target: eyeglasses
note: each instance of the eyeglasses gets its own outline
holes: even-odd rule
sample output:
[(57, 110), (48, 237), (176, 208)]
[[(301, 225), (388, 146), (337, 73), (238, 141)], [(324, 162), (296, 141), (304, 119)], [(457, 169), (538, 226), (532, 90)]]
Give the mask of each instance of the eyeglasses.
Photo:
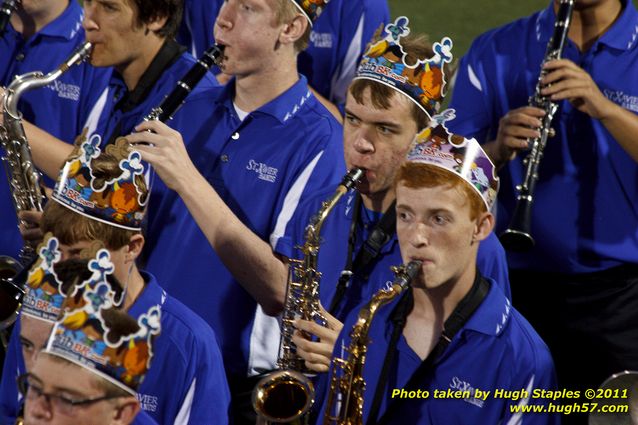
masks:
[(32, 401), (42, 396), (51, 408), (60, 413), (66, 415), (73, 415), (77, 408), (83, 406), (87, 406), (101, 401), (123, 397), (119, 395), (107, 395), (94, 398), (89, 398), (77, 400), (58, 395), (45, 393), (34, 377), (29, 373), (25, 373), (17, 378), (18, 389), (24, 398)]

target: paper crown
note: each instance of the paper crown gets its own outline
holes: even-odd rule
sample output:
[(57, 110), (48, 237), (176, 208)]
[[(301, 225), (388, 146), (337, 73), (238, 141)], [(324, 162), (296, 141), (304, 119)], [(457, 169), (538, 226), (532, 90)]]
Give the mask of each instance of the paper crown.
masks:
[(149, 172), (141, 162), (141, 154), (131, 149), (124, 138), (118, 139), (115, 144), (107, 146), (104, 153), (100, 150), (101, 137), (95, 133), (88, 139), (81, 140), (67, 160), (60, 173), (53, 192), (53, 199), (65, 206), (87, 217), (122, 228), (132, 230), (140, 230), (148, 200), (149, 186)]
[(449, 37), (445, 37), (439, 42), (435, 42), (432, 47), (434, 54), (431, 58), (417, 58), (413, 64), (408, 63), (407, 54), (401, 44), (401, 38), (410, 34), (408, 17), (403, 16), (385, 26), (386, 37), (369, 45), (361, 61), (354, 79), (369, 79), (387, 85), (404, 94), (415, 103), (430, 117), (438, 111), (445, 94), (446, 81), (444, 71), (444, 65), (452, 61), (451, 49), (453, 44)]
[(38, 259), (36, 260), (28, 274), (22, 306), (21, 314), (42, 320), (47, 322), (54, 323), (58, 316), (65, 298), (66, 297), (62, 289), (62, 283), (56, 274), (54, 268), (61, 258), (61, 253), (59, 249), (59, 242), (57, 238), (53, 237), (51, 233), (47, 233), (44, 237), (43, 241), (37, 248)]
[(87, 267), (92, 273), (90, 277), (75, 287), (73, 292), (66, 298), (62, 308), (62, 313), (55, 325), (46, 347), (46, 352), (69, 360), (104, 378), (135, 396), (138, 388), (150, 366), (152, 355), (152, 341), (160, 333), (160, 308), (156, 305), (136, 320), (123, 311), (115, 307), (114, 292), (108, 279), (114, 269), (108, 250), (100, 249), (95, 258), (89, 261)]
[(499, 179), (496, 174), (496, 170), (492, 162), (475, 139), (467, 139), (462, 136), (450, 133), (444, 123), (456, 117), (454, 109), (447, 109), (442, 113), (433, 117), (429, 126), (418, 134), (410, 151), (407, 156), (407, 161), (432, 165), (445, 169), (461, 177), (480, 195), (489, 211), (495, 202), (499, 186)]
[(315, 22), (322, 12), (330, 0), (291, 0), (302, 12), (309, 22), (312, 27), (314, 21)]

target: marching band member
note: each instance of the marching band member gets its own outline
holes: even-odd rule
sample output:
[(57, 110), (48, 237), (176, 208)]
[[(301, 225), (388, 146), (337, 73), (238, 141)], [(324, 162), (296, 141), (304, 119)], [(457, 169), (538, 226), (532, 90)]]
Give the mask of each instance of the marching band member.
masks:
[[(596, 388), (613, 372), (638, 369), (638, 329), (630, 325), (638, 320), (638, 182), (635, 174), (638, 155), (638, 88), (633, 78), (623, 78), (638, 71), (638, 13), (633, 2), (621, 0), (587, 1), (576, 0), (561, 60), (550, 61), (545, 65), (540, 94), (551, 97), (560, 106), (551, 123), (556, 135), (549, 138), (539, 168), (531, 216), (531, 234), (537, 243), (530, 252), (508, 253), (514, 304), (533, 325), (548, 344), (554, 356), (560, 387), (580, 390)], [(499, 196), (497, 234), (510, 224), (517, 195), (515, 188), (524, 178), (527, 140), (538, 136), (543, 109), (527, 106), (529, 96), (534, 94), (546, 48), (554, 27), (559, 1), (552, 1), (546, 9), (479, 36), (461, 62), (451, 106), (457, 110), (457, 119), (451, 125), (451, 130), (477, 138), (500, 169), (503, 187)], [(585, 415), (565, 415), (565, 423), (586, 423)]]
[[(546, 407), (552, 399), (551, 393), (544, 398), (534, 395), (535, 390), (548, 392), (556, 388), (553, 365), (548, 348), (529, 324), (511, 305), (500, 284), (482, 275), (476, 265), (479, 246), (492, 232), (494, 217), (490, 211), (497, 194), (498, 182), (493, 165), (475, 140), (469, 140), (455, 135), (443, 143), (432, 134), (417, 141), (398, 171), (395, 182), (397, 239), (404, 264), (418, 259), (422, 264), (410, 288), (392, 302), (379, 308), (370, 325), (367, 350), (362, 374), (352, 378), (356, 383), (361, 376), (366, 385), (363, 394), (350, 392), (347, 396), (355, 402), (359, 396), (363, 397), (363, 423), (403, 424), (408, 417), (413, 424), (506, 424), (560, 424), (559, 413), (525, 413), (515, 409), (525, 407)], [(342, 347), (349, 347), (350, 330), (357, 319), (359, 309), (355, 309), (347, 319), (335, 348), (335, 356), (342, 357)], [(409, 393), (416, 394), (418, 389), (422, 396), (410, 398)], [(457, 397), (448, 394), (461, 390)], [(340, 373), (337, 367), (331, 374)]]
[[(276, 253), (262, 240), (248, 230), (223, 204), (219, 196), (201, 175), (195, 174), (195, 167), (188, 158), (178, 135), (163, 131), (162, 126), (153, 124), (140, 126), (140, 130), (153, 129), (156, 134), (141, 133), (127, 138), (132, 142), (149, 141), (153, 146), (139, 146), (145, 159), (151, 162), (168, 185), (179, 193), (218, 255), (236, 262), (235, 276), (242, 276), (246, 282), (263, 283), (253, 290), (257, 300), (264, 299), (264, 293), (282, 304), (288, 273), (286, 258), (296, 257), (292, 247), (302, 241), (303, 229), (326, 196), (326, 188), (332, 193), (337, 183), (325, 184), (319, 196), (313, 195), (300, 203), (301, 215), (295, 213), (286, 228), (281, 227), (276, 238), (271, 237)], [(451, 57), (441, 44), (437, 42), (439, 53), (426, 62), (427, 45), (420, 39), (412, 46), (405, 45), (408, 52), (419, 59), (424, 77), (419, 80), (413, 72), (415, 81), (423, 82), (414, 95), (409, 85), (395, 90), (375, 80), (363, 79), (354, 83), (348, 98), (347, 106), (349, 113), (346, 125), (346, 160), (351, 161), (350, 166), (359, 166), (370, 169), (359, 188), (369, 205), (370, 213), (380, 215), (393, 201), (393, 193), (390, 186), (394, 173), (418, 130), (425, 127), (442, 98), (443, 86), (442, 67)], [(321, 287), (321, 300), (328, 304), (334, 294), (338, 273), (345, 267), (348, 233), (352, 220), (350, 200), (342, 203), (334, 221), (328, 217), (326, 238), (328, 261), (322, 262), (324, 257), (320, 257), (320, 269), (325, 272)], [(318, 371), (326, 371), (335, 336), (338, 332), (339, 322), (331, 319), (332, 329), (310, 328), (311, 333), (321, 337), (323, 341), (312, 343), (322, 345), (308, 348), (309, 356), (315, 357), (321, 351), (321, 362), (308, 359)], [(501, 247), (492, 235), (491, 244), (484, 248), (482, 267), (491, 275), (498, 277), (500, 285), (507, 288), (506, 270)], [(391, 274), (384, 266), (397, 263), (398, 251), (392, 235), (383, 247), (382, 261), (369, 267), (381, 276)], [(363, 273), (357, 276), (348, 297), (347, 306), (337, 316), (342, 317), (368, 290), (377, 290), (358, 282), (367, 280)], [(276, 355), (280, 339), (275, 328), (275, 332), (260, 334), (253, 329), (253, 335), (262, 337), (262, 344), (270, 343), (270, 351)], [(399, 47), (395, 44), (387, 47), (387, 55), (379, 60), (387, 61)], [(369, 141), (359, 134), (358, 126), (363, 126), (372, 137)], [(202, 309), (210, 302), (198, 291)], [(256, 380), (250, 380), (243, 390), (250, 393)], [(407, 32), (404, 21), (398, 19), (394, 26), (403, 25), (400, 30)], [(238, 196), (255, 198), (253, 193), (238, 194), (228, 199), (234, 199)], [(382, 93), (381, 100), (371, 98), (371, 92)], [(383, 285), (387, 279), (374, 279), (376, 285)], [(355, 207), (367, 214), (366, 204)], [(189, 232), (191, 236), (200, 238), (199, 232)], [(163, 240), (162, 244), (175, 245), (171, 241)], [(224, 332), (231, 332), (226, 321)], [(298, 233), (294, 236), (288, 234), (294, 229)], [(304, 351), (307, 347), (300, 341), (300, 346)], [(269, 309), (277, 313), (276, 306)], [(258, 365), (255, 357), (250, 358)]]
[[(145, 243), (141, 228), (148, 203), (149, 189), (138, 152), (132, 151), (121, 140), (101, 152), (97, 138), (79, 143), (62, 170), (53, 194), (53, 200), (45, 208), (41, 225), (44, 232), (49, 232), (55, 237), (59, 260), (77, 258), (82, 249), (89, 248), (95, 242), (102, 243), (114, 266), (113, 274), (122, 284), (123, 299), (122, 308), (136, 318), (151, 305), (158, 304), (162, 317), (163, 334), (157, 340), (155, 348), (156, 361), (165, 367), (152, 369), (140, 387), (138, 395), (143, 409), (160, 423), (200, 424), (205, 423), (228, 423), (229, 394), (222, 359), (214, 332), (202, 319), (181, 303), (166, 293), (152, 274), (139, 270), (136, 263)], [(7, 384), (16, 377), (14, 372), (3, 376), (3, 403), (15, 402), (15, 388)], [(13, 334), (20, 333), (26, 360), (26, 349), (40, 351), (41, 342), (26, 348), (24, 330), (17, 326)], [(16, 356), (18, 339), (14, 337), (11, 341), (9, 355)], [(40, 301), (25, 304), (41, 305)], [(7, 361), (16, 364), (12, 358)]]
[[(353, 77), (366, 45), (380, 25), (388, 23), (390, 16), (387, 0), (332, 0), (313, 25), (308, 46), (298, 57), (299, 72), (306, 77), (315, 94), (340, 107), (345, 103), (347, 89)], [(191, 52), (196, 56), (214, 41), (213, 25), (224, 1), (218, 0), (185, 0), (185, 14), (178, 36), (178, 41), (191, 48)], [(316, 7), (323, 7), (320, 1), (306, 1)]]
[(54, 324), (46, 346), (38, 356), (32, 369), (18, 378), (18, 385), (24, 398), (24, 424), (70, 424), (77, 425), (102, 424), (106, 425), (143, 424), (157, 424), (140, 407), (138, 388), (149, 371), (162, 366), (161, 359), (156, 358), (156, 339), (164, 329), (160, 322), (162, 314), (159, 305), (152, 305), (140, 311), (136, 318), (116, 307), (117, 299), (116, 292), (122, 285), (113, 275), (114, 264), (110, 262), (108, 252), (101, 249), (92, 260), (79, 261), (74, 271), (61, 278), (55, 276), (51, 279), (64, 285), (73, 280), (73, 286), (60, 308), (60, 316)]
[[(282, 309), (286, 278), (277, 274), (282, 269), (270, 269), (259, 257), (273, 254), (266, 240), (274, 244), (283, 233), (299, 202), (318, 189), (337, 182), (345, 171), (341, 149), (341, 126), (311, 93), (304, 77), (297, 74), (296, 57), (307, 43), (311, 25), (321, 9), (305, 9), (301, 0), (231, 0), (224, 3), (215, 24), (215, 40), (224, 47), (223, 71), (235, 77), (218, 89), (203, 131), (195, 138), (188, 138), (158, 122), (146, 122), (137, 127), (138, 132), (126, 137), (132, 144), (148, 143), (137, 147), (172, 191), (151, 198), (147, 269), (162, 277), (167, 291), (193, 309), (212, 326), (219, 338), (233, 398), (234, 419), (255, 423), (250, 398), (256, 374), (274, 369), (278, 348), (278, 321), (266, 314), (276, 314)], [(181, 265), (178, 269), (170, 265), (171, 261)]]

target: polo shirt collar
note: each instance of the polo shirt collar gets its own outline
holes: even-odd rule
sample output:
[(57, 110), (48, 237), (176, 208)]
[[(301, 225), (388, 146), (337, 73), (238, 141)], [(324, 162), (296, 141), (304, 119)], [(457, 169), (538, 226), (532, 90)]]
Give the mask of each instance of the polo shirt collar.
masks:
[(128, 311), (129, 315), (136, 318), (147, 312), (152, 307), (156, 305), (162, 306), (166, 300), (167, 295), (165, 291), (162, 289), (154, 276), (148, 272), (140, 271), (145, 283), (145, 287), (131, 306)]
[[(299, 80), (288, 89), (274, 99), (249, 114), (259, 113), (271, 116), (283, 124), (293, 117), (310, 98), (312, 95), (307, 83), (306, 79), (303, 75), (299, 75)], [(235, 91), (235, 79), (233, 78), (223, 88), (216, 102), (225, 105), (227, 109), (233, 110), (233, 99)]]
[[(597, 42), (612, 48), (623, 51), (632, 48), (638, 41), (638, 12), (632, 2), (626, 0), (622, 0), (623, 8), (620, 15), (611, 27)], [(549, 6), (538, 15), (535, 28), (536, 32), (536, 37), (538, 41), (546, 44), (553, 33), (556, 16), (553, 5), (551, 0)]]
[(464, 331), (470, 330), (493, 336), (497, 336), (501, 334), (506, 327), (511, 316), (512, 308), (511, 303), (506, 297), (502, 291), (492, 279), (486, 278), (490, 283), (490, 289), (487, 295), (481, 304), (467, 322), (460, 333)]
[(78, 2), (74, 0), (70, 0), (69, 5), (62, 14), (39, 31), (38, 35), (53, 37), (60, 37), (70, 41), (78, 32), (82, 30), (83, 11)]
[(599, 42), (608, 46), (622, 51), (631, 49), (638, 41), (638, 13), (635, 7), (631, 1), (624, 0), (621, 14), (611, 27), (599, 40)]

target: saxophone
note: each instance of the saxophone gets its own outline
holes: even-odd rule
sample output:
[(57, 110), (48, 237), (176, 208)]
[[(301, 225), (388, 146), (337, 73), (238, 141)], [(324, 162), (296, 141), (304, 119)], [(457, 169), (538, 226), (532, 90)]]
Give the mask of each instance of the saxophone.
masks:
[[(6, 90), (3, 100), (3, 122), (0, 126), (0, 143), (6, 155), (2, 157), (16, 214), (26, 210), (33, 210), (42, 211), (45, 198), (40, 182), (40, 175), (34, 165), (22, 123), (22, 115), (18, 110), (18, 103), (23, 93), (30, 90), (48, 85), (67, 71), (72, 66), (80, 63), (88, 57), (90, 53), (91, 44), (87, 42), (72, 53), (70, 57), (55, 70), (46, 75), (39, 71), (27, 73), (16, 77)], [(0, 256), (0, 330), (12, 323), (19, 308), (23, 290), (10, 279), (16, 274), (35, 257), (35, 249), (25, 243), (19, 254), (19, 262), (7, 256)]]
[(277, 364), (279, 370), (264, 377), (256, 386), (253, 393), (253, 406), (258, 415), (268, 421), (275, 422), (292, 422), (306, 414), (314, 402), (314, 388), (311, 381), (303, 373), (313, 373), (306, 368), (303, 359), (296, 354), (296, 348), (292, 340), (295, 329), (292, 322), (297, 318), (317, 322), (323, 326), (327, 324), (325, 317), (320, 313), (319, 292), (319, 282), (321, 275), (316, 268), (320, 243), (320, 232), (325, 219), (341, 197), (356, 184), (363, 174), (363, 169), (355, 168), (345, 175), (332, 197), (322, 203), (320, 210), (311, 219), (305, 231), (305, 242), (302, 248), (303, 260), (290, 260), (288, 284), (283, 314), (279, 354)]
[(380, 289), (373, 297), (360, 311), (356, 322), (350, 334), (351, 341), (347, 349), (348, 355), (347, 359), (333, 358), (331, 370), (332, 376), (324, 416), (324, 424), (353, 425), (359, 425), (363, 423), (363, 411), (365, 384), (363, 377), (363, 372), (369, 340), (368, 336), (371, 323), (379, 307), (389, 303), (406, 290), (420, 269), (422, 261), (416, 260), (404, 265), (393, 268), (395, 276), (391, 289)]

